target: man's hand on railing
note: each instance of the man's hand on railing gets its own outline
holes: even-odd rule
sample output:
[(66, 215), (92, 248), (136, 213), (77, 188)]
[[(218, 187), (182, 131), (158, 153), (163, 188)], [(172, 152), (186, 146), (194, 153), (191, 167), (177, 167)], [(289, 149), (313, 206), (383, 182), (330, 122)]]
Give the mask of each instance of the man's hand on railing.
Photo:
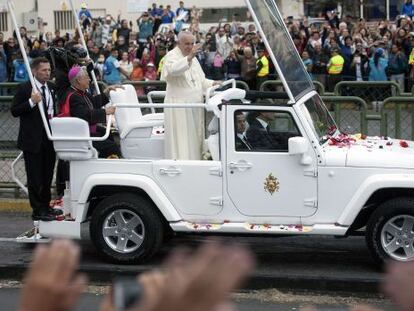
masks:
[(103, 93), (108, 96), (110, 91), (115, 91), (117, 89), (124, 89), (124, 86), (120, 85), (111, 85), (104, 89)]
[(106, 115), (113, 115), (115, 113), (116, 107), (114, 106), (110, 106), (105, 108)]

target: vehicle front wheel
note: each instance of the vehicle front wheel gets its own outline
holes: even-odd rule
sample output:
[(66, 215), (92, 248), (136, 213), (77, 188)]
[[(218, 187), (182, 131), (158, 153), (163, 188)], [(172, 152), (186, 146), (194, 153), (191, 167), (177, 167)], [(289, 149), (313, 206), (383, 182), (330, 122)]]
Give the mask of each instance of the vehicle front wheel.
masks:
[(377, 264), (381, 265), (388, 260), (392, 260), (404, 262), (414, 260), (414, 199), (409, 197), (404, 198), (398, 198), (392, 199), (381, 204), (373, 213), (368, 222), (366, 230), (366, 239), (367, 245), (373, 257)]
[(154, 205), (147, 200), (139, 196), (129, 193), (121, 193), (109, 197), (101, 201), (96, 207), (92, 214), (90, 225), (90, 233), (92, 241), (97, 250), (104, 258), (114, 262), (125, 263), (129, 263), (141, 261), (150, 257), (158, 250), (161, 244), (163, 236), (163, 225), (159, 214)]

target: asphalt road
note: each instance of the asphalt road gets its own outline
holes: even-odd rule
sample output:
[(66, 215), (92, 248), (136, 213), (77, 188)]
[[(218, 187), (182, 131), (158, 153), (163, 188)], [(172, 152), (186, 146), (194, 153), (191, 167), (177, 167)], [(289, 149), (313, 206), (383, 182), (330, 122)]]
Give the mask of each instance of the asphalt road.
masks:
[[(250, 248), (257, 257), (257, 270), (245, 287), (249, 289), (278, 288), (299, 288), (313, 290), (330, 290), (370, 292), (376, 292), (383, 274), (374, 266), (367, 249), (363, 237), (337, 238), (329, 236), (292, 236), (286, 237), (223, 237), (223, 239), (242, 244)], [(30, 262), (33, 245), (15, 243), (14, 238), (23, 232), (31, 228), (32, 223), (28, 214), (14, 213), (0, 213), (0, 268), (0, 278), (20, 278)], [(136, 274), (142, 271), (158, 266), (168, 254), (171, 249), (178, 246), (193, 248), (207, 238), (200, 236), (179, 236), (168, 241), (157, 255), (146, 264), (138, 265), (116, 265), (102, 261), (97, 254), (89, 241), (81, 242), (82, 250), (82, 260), (80, 269), (88, 273), (91, 280), (101, 282), (110, 282), (113, 276), (121, 274)]]

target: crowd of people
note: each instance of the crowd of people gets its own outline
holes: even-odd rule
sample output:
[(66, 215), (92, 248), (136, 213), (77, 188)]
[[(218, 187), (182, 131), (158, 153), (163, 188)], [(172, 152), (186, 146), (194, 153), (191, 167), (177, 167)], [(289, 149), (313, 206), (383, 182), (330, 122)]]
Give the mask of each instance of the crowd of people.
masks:
[(413, 84), (414, 74), (414, 32), (413, 15), (410, 10), (413, 6), (412, 1), (407, 1), (401, 10), (403, 14), (399, 15), (396, 21), (383, 20), (369, 23), (361, 18), (356, 21), (350, 16), (346, 16), (340, 19), (336, 11), (328, 11), (324, 22), (317, 24), (310, 24), (306, 17), (299, 21), (285, 20), (297, 49), (302, 58), (308, 72), (312, 78), (327, 86), (329, 91), (333, 91), (336, 83), (343, 80), (354, 81), (395, 81), (402, 91), (410, 91)]
[[(154, 4), (135, 21), (123, 20), (120, 13), (116, 19), (110, 15), (94, 18), (84, 3), (79, 13), (82, 28), (90, 58), (94, 61), (97, 78), (109, 84), (119, 84), (127, 80), (138, 81), (150, 81), (160, 79), (165, 54), (176, 46), (178, 33), (182, 30), (188, 30), (194, 34), (196, 40), (202, 47), (196, 56), (207, 78), (215, 80), (221, 80), (233, 78), (245, 81), (253, 89), (257, 89), (264, 80), (277, 78), (273, 65), (253, 23), (241, 23), (236, 13), (230, 23), (219, 23), (205, 32), (200, 29), (200, 10), (194, 7), (189, 10), (181, 0), (175, 12), (171, 7)], [(356, 20), (350, 16), (340, 18), (337, 11), (328, 11), (324, 22), (312, 23), (305, 17), (297, 20), (287, 17), (285, 21), (297, 49), (312, 79), (319, 81), (331, 92), (337, 82), (343, 80), (368, 81), (384, 81), (389, 80), (397, 82), (402, 90), (410, 90), (414, 77), (414, 33), (412, 17), (410, 10), (411, 1), (407, 1), (396, 21), (383, 20), (375, 23), (369, 23), (363, 19)], [(0, 82), (7, 81), (23, 82), (29, 80), (15, 36), (5, 40), (0, 32)], [(62, 47), (69, 48), (80, 43), (79, 32), (68, 33), (62, 36), (58, 30), (54, 33), (41, 31), (39, 37), (30, 37), (22, 26), (20, 32), (26, 45), (26, 49), (31, 59), (46, 54), (49, 47)], [(146, 90), (141, 87), (136, 87), (138, 95), (143, 95)]]
[[(79, 13), (81, 25), (90, 58), (94, 61), (97, 78), (108, 84), (119, 84), (127, 80), (136, 81), (151, 81), (160, 79), (165, 55), (177, 45), (179, 31), (186, 30), (192, 32), (201, 47), (196, 56), (207, 78), (215, 80), (221, 80), (233, 78), (243, 80), (252, 88), (256, 88), (256, 84), (266, 80), (275, 71), (265, 52), (254, 24), (250, 23), (244, 26), (238, 20), (237, 14), (233, 18), (232, 23), (220, 24), (204, 32), (199, 29), (200, 10), (196, 8), (186, 9), (182, 0), (175, 12), (168, 6), (153, 4), (152, 8), (142, 14), (134, 23), (122, 18), (119, 14), (116, 19), (110, 15), (103, 17), (93, 17), (84, 3)], [(38, 37), (29, 36), (25, 27), (21, 27), (20, 32), (30, 59), (47, 55), (50, 48), (63, 48), (70, 49), (80, 43), (79, 29), (72, 34), (67, 33), (62, 36), (59, 30), (54, 33), (41, 31)], [(28, 75), (25, 69), (23, 59), (18, 47), (16, 35), (3, 41), (3, 34), (0, 33), (0, 82), (10, 81), (17, 82), (23, 82), (28, 80)], [(142, 95), (147, 90), (141, 87), (136, 87), (138, 95)]]

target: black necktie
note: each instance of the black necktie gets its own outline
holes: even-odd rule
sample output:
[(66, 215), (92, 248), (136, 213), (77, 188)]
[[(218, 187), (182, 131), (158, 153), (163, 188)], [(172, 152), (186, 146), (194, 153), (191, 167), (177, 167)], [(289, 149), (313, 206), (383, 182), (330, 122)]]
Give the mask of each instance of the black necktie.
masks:
[(242, 139), (243, 141), (249, 150), (253, 149), (252, 148), (252, 147), (247, 140), (247, 138), (244, 134), (242, 137)]
[(268, 125), (267, 124), (266, 129), (267, 133), (271, 132), (270, 131), (270, 126)]
[(45, 93), (46, 87), (44, 85), (41, 87), (42, 91), (42, 96), (43, 106), (45, 110), (45, 114), (48, 115), (48, 111), (47, 110), (48, 108), (46, 100), (46, 91)]

